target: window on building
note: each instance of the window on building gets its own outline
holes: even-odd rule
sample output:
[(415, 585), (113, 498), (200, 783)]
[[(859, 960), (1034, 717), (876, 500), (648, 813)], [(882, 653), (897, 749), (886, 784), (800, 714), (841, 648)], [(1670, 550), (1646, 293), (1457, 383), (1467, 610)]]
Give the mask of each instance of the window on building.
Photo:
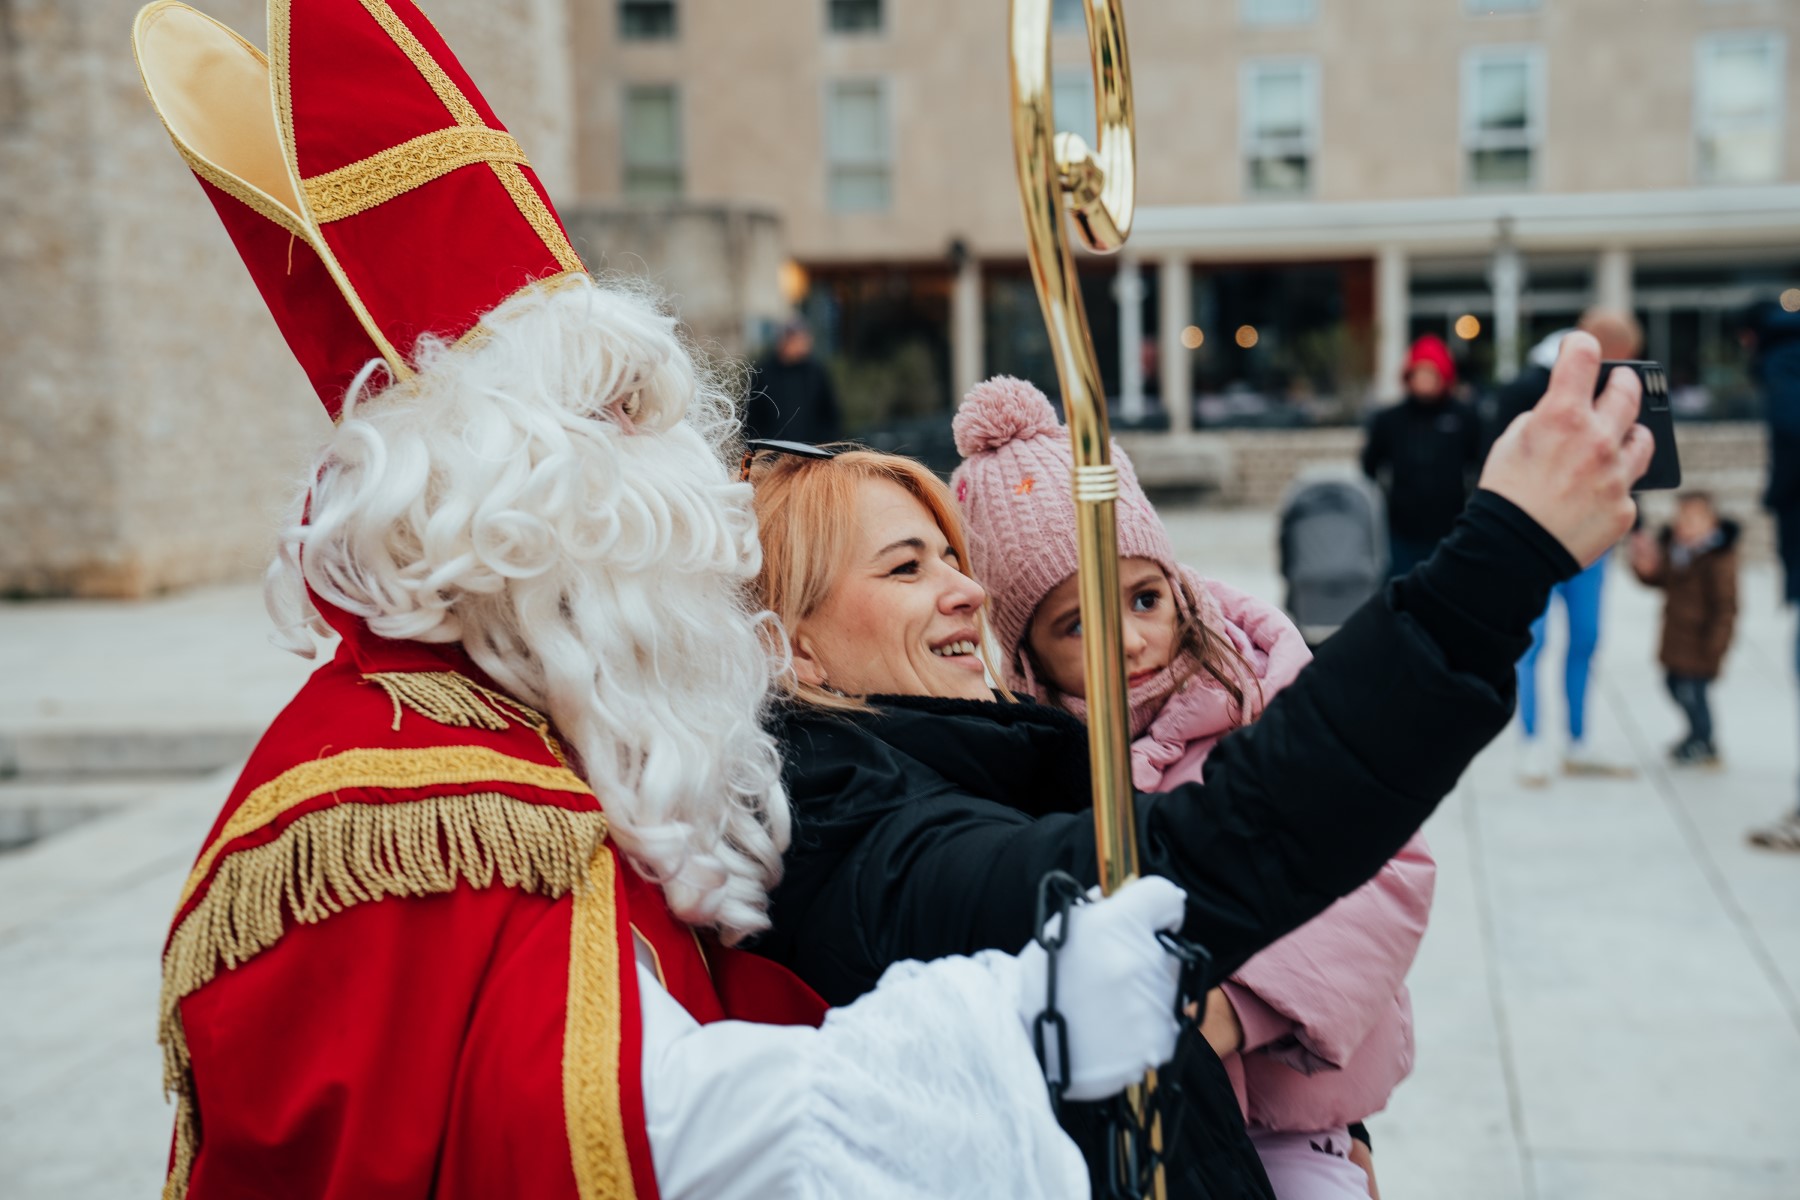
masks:
[(859, 80), (832, 82), (827, 93), (826, 132), (828, 172), (828, 197), (831, 210), (839, 212), (862, 212), (886, 210), (891, 203), (891, 162), (889, 125), (885, 89), (879, 81)]
[(1091, 69), (1087, 65), (1055, 69), (1052, 80), (1052, 100), (1054, 125), (1057, 132), (1072, 132), (1082, 137), (1090, 149), (1096, 145), (1097, 137), (1095, 99)]
[(671, 85), (640, 85), (627, 87), (622, 128), (624, 196), (634, 200), (672, 200), (682, 195), (683, 185), (679, 100), (677, 89)]
[(1245, 64), (1241, 77), (1242, 129), (1247, 191), (1255, 195), (1302, 195), (1311, 190), (1318, 127), (1317, 64), (1309, 60), (1272, 60)]
[(675, 0), (620, 0), (618, 8), (620, 24), (620, 35), (623, 40), (653, 40), (674, 38), (677, 29)]
[(871, 32), (881, 30), (883, 16), (881, 0), (827, 0), (828, 27), (832, 32), (843, 33)]
[(1086, 0), (1054, 0), (1052, 10), (1052, 27), (1057, 30), (1068, 30), (1085, 29), (1085, 18)]
[(1274, 25), (1301, 24), (1313, 21), (1317, 14), (1317, 0), (1239, 0), (1240, 19), (1247, 25)]
[(1697, 171), (1701, 181), (1713, 183), (1748, 183), (1773, 181), (1781, 175), (1784, 96), (1785, 48), (1783, 39), (1774, 33), (1731, 33), (1708, 36), (1699, 42), (1696, 75), (1696, 107)]
[(1537, 151), (1543, 132), (1542, 58), (1536, 48), (1485, 48), (1468, 53), (1463, 64), (1463, 142), (1467, 161), (1466, 176), (1471, 186), (1482, 188), (1525, 188), (1535, 183)]

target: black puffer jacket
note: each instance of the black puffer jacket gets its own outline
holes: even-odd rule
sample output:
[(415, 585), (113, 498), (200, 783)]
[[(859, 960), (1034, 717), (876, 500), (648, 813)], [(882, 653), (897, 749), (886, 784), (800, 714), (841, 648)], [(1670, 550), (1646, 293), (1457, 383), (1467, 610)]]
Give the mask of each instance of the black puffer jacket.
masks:
[[(1515, 663), (1552, 586), (1578, 566), (1550, 536), (1506, 500), (1481, 492), (1431, 561), (1362, 607), (1254, 724), (1224, 737), (1208, 758), (1203, 784), (1138, 798), (1141, 862), (1188, 889), (1186, 932), (1209, 948), (1218, 979), (1370, 878), (1412, 834), (1511, 715)], [(1090, 883), (1097, 877), (1084, 730), (1076, 720), (1039, 705), (878, 697), (874, 712), (847, 716), (789, 708), (778, 722), (797, 829), (773, 903), (773, 928), (754, 948), (792, 968), (833, 1004), (854, 1000), (895, 961), (1021, 947), (1032, 935), (1037, 882), (1047, 870), (1063, 869)], [(1267, 1183), (1237, 1169), (1236, 1154), (1249, 1148), (1239, 1125), (1233, 1136), (1207, 1131), (1222, 1175), (1189, 1195), (1260, 1196)], [(1225, 1077), (1215, 1061), (1196, 1069), (1217, 1076), (1206, 1094), (1215, 1102)]]

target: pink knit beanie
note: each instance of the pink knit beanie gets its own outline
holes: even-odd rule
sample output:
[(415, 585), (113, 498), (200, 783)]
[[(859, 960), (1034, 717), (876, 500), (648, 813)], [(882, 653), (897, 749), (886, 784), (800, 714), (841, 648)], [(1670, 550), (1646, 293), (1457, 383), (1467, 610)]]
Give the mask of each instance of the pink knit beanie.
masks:
[[(1003, 658), (1008, 685), (1018, 689), (1029, 684), (1020, 648), (1032, 617), (1046, 595), (1077, 570), (1075, 510), (1071, 494), (1072, 456), (1068, 433), (1046, 396), (1031, 383), (1001, 375), (977, 385), (966, 395), (953, 420), (954, 441), (965, 460), (952, 476), (952, 489), (966, 521), (973, 575), (990, 593), (990, 618)], [(1120, 557), (1152, 558), (1174, 581), (1179, 571), (1166, 529), (1143, 493), (1130, 462), (1115, 443), (1112, 454), (1120, 475), (1120, 494), (1116, 506)]]

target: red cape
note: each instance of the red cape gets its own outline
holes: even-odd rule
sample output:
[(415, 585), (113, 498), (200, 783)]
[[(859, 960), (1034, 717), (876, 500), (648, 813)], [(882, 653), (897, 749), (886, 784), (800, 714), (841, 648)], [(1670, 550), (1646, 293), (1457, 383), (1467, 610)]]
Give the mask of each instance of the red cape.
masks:
[(652, 948), (663, 985), (702, 1023), (723, 1018), (818, 1024), (825, 1007), (803, 984), (766, 960), (720, 947), (682, 924), (606, 839), (603, 813), (542, 716), (498, 692), (457, 647), (386, 641), (340, 613), (328, 614), (345, 638), (336, 657), (313, 675), (255, 749), (186, 883), (164, 956), (162, 1043), (179, 1114), (166, 1196), (216, 1197), (656, 1197), (643, 1113), (640, 1015), (633, 932)]

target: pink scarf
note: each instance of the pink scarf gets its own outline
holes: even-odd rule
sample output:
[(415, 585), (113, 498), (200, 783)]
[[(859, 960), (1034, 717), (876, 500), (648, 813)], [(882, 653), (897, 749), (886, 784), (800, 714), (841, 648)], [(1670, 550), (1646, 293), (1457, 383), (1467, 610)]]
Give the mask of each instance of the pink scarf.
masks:
[[(1175, 669), (1169, 668), (1132, 688), (1129, 694), (1133, 737), (1132, 772), (1134, 785), (1141, 790), (1160, 790), (1165, 771), (1187, 757), (1196, 768), (1225, 733), (1256, 718), (1269, 699), (1293, 680), (1312, 657), (1301, 635), (1286, 615), (1276, 607), (1229, 586), (1202, 578), (1189, 567), (1179, 566), (1182, 580), (1200, 602), (1202, 619), (1208, 628), (1226, 638), (1249, 667), (1253, 679), (1241, 681), (1246, 700), (1241, 714), (1228, 692), (1208, 674), (1196, 672), (1177, 685)], [(1074, 697), (1057, 697), (1063, 708), (1086, 721), (1086, 703)]]

